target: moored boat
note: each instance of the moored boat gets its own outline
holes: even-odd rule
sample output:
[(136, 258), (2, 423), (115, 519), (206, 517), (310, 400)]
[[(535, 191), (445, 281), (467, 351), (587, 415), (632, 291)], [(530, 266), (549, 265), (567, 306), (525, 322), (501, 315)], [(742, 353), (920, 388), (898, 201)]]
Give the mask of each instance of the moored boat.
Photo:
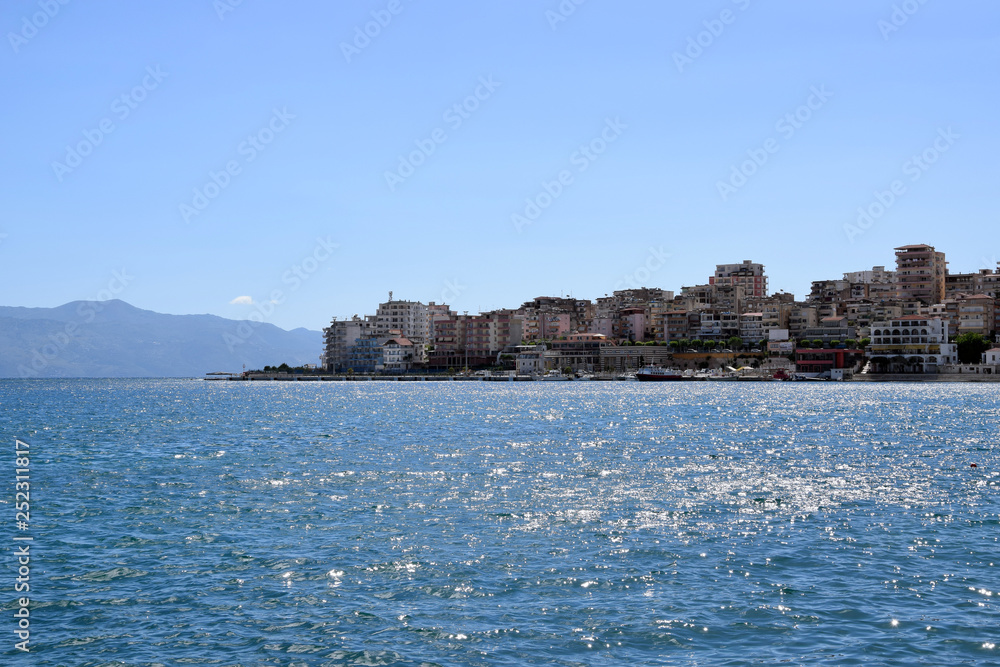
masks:
[(662, 367), (653, 365), (649, 365), (637, 371), (635, 375), (636, 379), (640, 381), (678, 381), (684, 379), (683, 372), (671, 369), (666, 369)]

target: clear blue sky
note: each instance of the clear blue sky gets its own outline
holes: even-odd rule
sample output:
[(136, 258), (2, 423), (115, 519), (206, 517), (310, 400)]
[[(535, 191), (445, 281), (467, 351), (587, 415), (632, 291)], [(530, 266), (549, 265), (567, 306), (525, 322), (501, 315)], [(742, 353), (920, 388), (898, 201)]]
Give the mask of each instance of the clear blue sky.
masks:
[[(539, 295), (601, 296), (634, 281), (670, 289), (706, 281), (716, 264), (751, 259), (766, 264), (772, 287), (804, 295), (811, 281), (894, 261), (892, 247), (920, 241), (946, 251), (953, 270), (995, 266), (998, 247), (1000, 4), (983, 0), (732, 1), (692, 2), (569, 0), (459, 2), (418, 0), (338, 2), (245, 0), (224, 12), (227, 0), (180, 0), (162, 3), (7, 0), (0, 16), (4, 130), (0, 182), (0, 305), (50, 306), (111, 293), (139, 307), (170, 313), (211, 313), (239, 319), (266, 301), (279, 297), (267, 320), (285, 328), (322, 328), (332, 317), (370, 312), (392, 289), (398, 298), (449, 302), (460, 311), (514, 306)], [(895, 180), (900, 194), (860, 236), (844, 232)], [(721, 195), (719, 184), (754, 153), (762, 163), (744, 183)], [(411, 173), (399, 164), (419, 143), (434, 148)], [(529, 224), (514, 225), (512, 214), (526, 215), (528, 198), (549, 205)], [(388, 25), (368, 25), (375, 38), (354, 40), (375, 17)], [(919, 167), (907, 161), (925, 152), (936, 162)], [(66, 156), (82, 142), (83, 157)], [(802, 121), (778, 122), (797, 111)]]

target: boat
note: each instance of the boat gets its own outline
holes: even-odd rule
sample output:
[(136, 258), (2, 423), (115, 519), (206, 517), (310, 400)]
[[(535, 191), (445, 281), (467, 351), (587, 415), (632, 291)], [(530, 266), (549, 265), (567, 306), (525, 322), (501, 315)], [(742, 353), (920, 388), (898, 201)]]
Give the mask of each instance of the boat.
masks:
[(682, 372), (677, 370), (668, 369), (658, 366), (650, 365), (644, 367), (636, 372), (635, 376), (638, 381), (678, 381), (684, 379)]

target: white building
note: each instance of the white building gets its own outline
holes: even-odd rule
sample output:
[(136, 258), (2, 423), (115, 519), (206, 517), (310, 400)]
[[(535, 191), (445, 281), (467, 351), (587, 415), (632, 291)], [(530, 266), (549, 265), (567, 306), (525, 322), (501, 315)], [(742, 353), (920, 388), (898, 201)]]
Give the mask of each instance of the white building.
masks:
[(399, 372), (409, 370), (414, 362), (414, 344), (406, 338), (402, 336), (395, 336), (382, 343), (382, 347), (383, 367), (385, 371), (394, 372)]
[(516, 371), (517, 375), (527, 375), (544, 373), (545, 369), (545, 355), (546, 347), (543, 345), (520, 345), (516, 347)]
[(871, 343), (867, 349), (875, 373), (938, 373), (941, 366), (958, 364), (957, 345), (949, 343), (949, 323), (941, 318), (930, 318), (914, 315), (872, 324)]

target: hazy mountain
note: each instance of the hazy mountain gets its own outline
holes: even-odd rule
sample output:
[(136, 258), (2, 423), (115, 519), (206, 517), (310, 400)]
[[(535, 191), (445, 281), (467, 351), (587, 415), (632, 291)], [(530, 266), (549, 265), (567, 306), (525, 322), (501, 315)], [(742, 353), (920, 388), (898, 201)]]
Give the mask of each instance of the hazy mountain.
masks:
[(76, 301), (54, 308), (0, 307), (0, 377), (199, 377), (208, 372), (261, 368), (266, 365), (317, 363), (323, 350), (322, 333), (301, 328), (287, 331), (270, 324), (231, 320), (211, 315), (166, 315), (136, 308), (120, 300), (96, 302)]

